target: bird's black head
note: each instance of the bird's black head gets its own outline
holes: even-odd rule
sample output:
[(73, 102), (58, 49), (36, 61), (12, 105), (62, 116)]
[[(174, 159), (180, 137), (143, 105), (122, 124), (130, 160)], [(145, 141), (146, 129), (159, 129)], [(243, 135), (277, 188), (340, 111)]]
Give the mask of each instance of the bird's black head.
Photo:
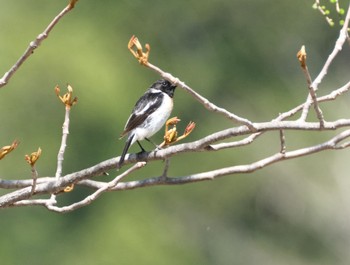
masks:
[(176, 86), (172, 84), (168, 81), (164, 79), (159, 79), (161, 80), (158, 80), (150, 87), (154, 89), (160, 90), (167, 94), (172, 98), (174, 95), (174, 93)]

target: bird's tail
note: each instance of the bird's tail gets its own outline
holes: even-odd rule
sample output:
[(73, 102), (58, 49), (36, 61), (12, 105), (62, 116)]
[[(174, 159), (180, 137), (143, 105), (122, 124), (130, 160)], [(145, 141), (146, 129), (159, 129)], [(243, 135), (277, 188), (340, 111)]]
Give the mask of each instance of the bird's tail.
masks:
[(126, 154), (129, 148), (134, 137), (134, 134), (132, 134), (131, 136), (130, 134), (130, 138), (129, 136), (124, 147), (123, 151), (119, 160), (119, 168), (121, 167), (124, 161), (125, 157)]

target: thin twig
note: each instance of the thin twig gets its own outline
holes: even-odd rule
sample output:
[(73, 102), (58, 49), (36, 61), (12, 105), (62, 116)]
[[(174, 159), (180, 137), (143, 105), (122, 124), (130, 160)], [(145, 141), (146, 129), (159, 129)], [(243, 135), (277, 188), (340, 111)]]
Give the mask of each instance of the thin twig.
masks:
[(170, 158), (166, 157), (168, 158), (165, 158), (165, 163), (163, 172), (162, 176), (163, 178), (167, 178), (168, 176), (168, 172), (170, 165)]
[(67, 140), (69, 133), (69, 129), (70, 117), (69, 119), (70, 114), (70, 110), (71, 108), (66, 106), (65, 111), (65, 117), (64, 122), (62, 128), (62, 136), (60, 148), (57, 157), (57, 167), (55, 176), (57, 180), (62, 174), (62, 170), (64, 157), (65, 149), (67, 145)]
[[(65, 107), (65, 117), (64, 122), (62, 128), (62, 136), (60, 148), (57, 157), (57, 166), (55, 176), (56, 180), (57, 180), (61, 177), (63, 168), (63, 163), (65, 150), (67, 145), (67, 140), (69, 133), (69, 124), (70, 120), (69, 118), (71, 106), (67, 105)], [(51, 197), (50, 200), (55, 202), (56, 196), (55, 194), (51, 194)]]
[(280, 152), (281, 154), (285, 154), (286, 150), (285, 137), (284, 130), (280, 130), (279, 133), (280, 131), (280, 146), (281, 144)]
[(171, 82), (180, 87), (190, 94), (192, 96), (199, 102), (207, 109), (210, 111), (216, 112), (223, 115), (230, 120), (238, 123), (246, 125), (250, 130), (254, 132), (255, 128), (253, 123), (247, 119), (238, 116), (230, 112), (223, 108), (219, 107), (195, 91), (190, 87), (180, 80), (169, 73), (165, 72), (158, 67), (148, 62), (145, 66), (151, 69), (159, 74), (165, 79)]
[(343, 46), (346, 40), (348, 35), (348, 31), (347, 31), (350, 19), (350, 6), (349, 4), (346, 17), (338, 38), (336, 41), (334, 48), (330, 55), (328, 57), (322, 69), (319, 74), (316, 78), (311, 85), (315, 92), (316, 90), (317, 92), (319, 84), (321, 83), (323, 79), (326, 75), (331, 64), (334, 60), (334, 59), (342, 49)]
[[(208, 150), (212, 150), (217, 151), (223, 149), (229, 148), (233, 148), (250, 144), (258, 137), (263, 133), (261, 132), (257, 133), (255, 133), (241, 140), (228, 143), (223, 143), (210, 145), (208, 146)], [(316, 101), (319, 102), (323, 102), (335, 100), (338, 97), (349, 91), (350, 87), (350, 82), (348, 82), (348, 83), (326, 95), (321, 97), (318, 97)], [(303, 109), (303, 107), (308, 103), (304, 103), (286, 112), (279, 114), (277, 118), (273, 119), (272, 122), (275, 121), (281, 121), (291, 117)]]
[(62, 17), (68, 13), (69, 11), (73, 9), (75, 4), (78, 1), (74, 0), (71, 0), (69, 4), (53, 19), (44, 31), (37, 36), (35, 40), (31, 41), (29, 45), (24, 53), (10, 69), (10, 70), (5, 73), (4, 75), (0, 80), (0, 88), (4, 86), (8, 83), (10, 79), (22, 65), (27, 59), (29, 56), (33, 54), (35, 49), (39, 47), (42, 42), (47, 38), (48, 38), (49, 34)]
[(29, 155), (26, 154), (25, 157), (26, 162), (30, 165), (31, 169), (32, 179), (32, 183), (31, 187), (32, 187), (30, 196), (33, 196), (35, 192), (36, 184), (38, 176), (38, 173), (35, 167), (36, 162), (37, 162), (41, 155), (42, 151), (40, 147), (39, 147), (37, 151), (33, 152)]
[[(342, 95), (350, 90), (350, 81), (343, 86), (333, 91), (327, 95), (317, 98), (317, 102), (325, 102), (334, 100), (338, 97)], [(309, 104), (309, 102), (305, 102), (290, 110), (279, 115), (274, 121), (287, 119), (293, 116), (301, 110), (307, 105)], [(312, 105), (312, 100), (311, 103)], [(304, 119), (299, 119), (302, 120)]]
[(32, 180), (32, 186), (31, 195), (33, 195), (35, 191), (37, 181), (38, 175), (38, 173), (36, 169), (35, 170), (35, 166), (32, 166), (31, 169), (33, 182)]
[(307, 55), (305, 50), (305, 46), (303, 45), (300, 50), (297, 54), (297, 57), (299, 61), (307, 82), (307, 86), (309, 91), (309, 95), (307, 99), (307, 104), (304, 105), (303, 111), (300, 119), (304, 121), (306, 120), (309, 109), (310, 104), (313, 103), (315, 111), (321, 127), (323, 127), (324, 123), (324, 118), (321, 110), (318, 104), (316, 92), (312, 86), (312, 81), (307, 65), (306, 61)]
[(205, 147), (205, 150), (212, 151), (218, 151), (218, 150), (230, 148), (234, 148), (251, 144), (254, 140), (262, 134), (260, 131), (259, 133), (255, 133), (241, 140), (236, 141), (232, 142), (215, 144), (207, 145), (209, 146)]

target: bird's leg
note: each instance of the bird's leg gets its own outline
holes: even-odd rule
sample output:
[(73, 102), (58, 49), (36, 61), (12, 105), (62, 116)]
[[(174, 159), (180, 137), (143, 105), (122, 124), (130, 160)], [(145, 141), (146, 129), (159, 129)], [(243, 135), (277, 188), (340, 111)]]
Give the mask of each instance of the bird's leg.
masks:
[(159, 146), (149, 139), (147, 138), (144, 139), (146, 140), (154, 145), (156, 149), (161, 149)]
[(146, 152), (144, 148), (142, 146), (138, 140), (137, 143), (141, 149), (141, 153), (142, 153)]

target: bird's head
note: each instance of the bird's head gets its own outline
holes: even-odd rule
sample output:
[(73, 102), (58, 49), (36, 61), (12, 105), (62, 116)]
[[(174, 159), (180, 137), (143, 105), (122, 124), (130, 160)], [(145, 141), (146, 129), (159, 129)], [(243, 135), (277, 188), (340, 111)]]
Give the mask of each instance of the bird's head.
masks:
[(177, 86), (170, 83), (170, 82), (164, 79), (159, 79), (161, 80), (157, 80), (151, 87), (151, 88), (159, 90), (167, 94), (172, 98), (174, 96), (174, 92), (176, 87)]

